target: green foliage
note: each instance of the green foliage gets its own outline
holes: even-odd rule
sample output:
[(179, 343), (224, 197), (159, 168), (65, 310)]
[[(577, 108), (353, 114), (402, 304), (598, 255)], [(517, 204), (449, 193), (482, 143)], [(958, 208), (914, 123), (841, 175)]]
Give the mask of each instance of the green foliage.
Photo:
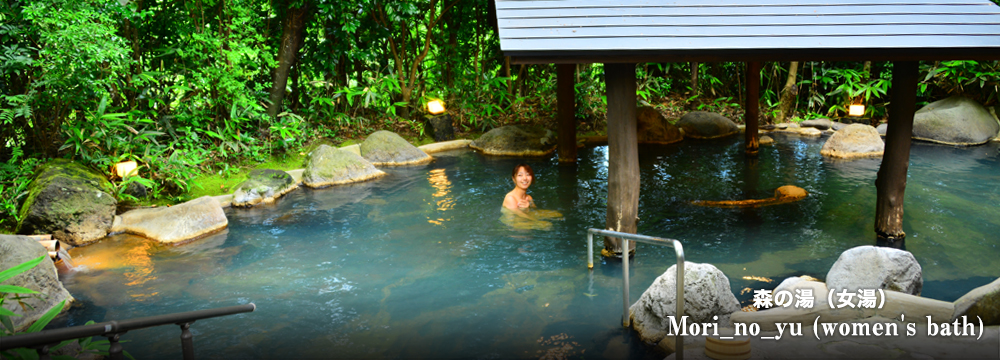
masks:
[(33, 170), (38, 164), (42, 162), (42, 159), (25, 157), (21, 147), (15, 147), (11, 149), (12, 153), (11, 158), (5, 162), (0, 163), (0, 228), (13, 228), (20, 220), (18, 207), (20, 203), (27, 195), (27, 189), (33, 177)]

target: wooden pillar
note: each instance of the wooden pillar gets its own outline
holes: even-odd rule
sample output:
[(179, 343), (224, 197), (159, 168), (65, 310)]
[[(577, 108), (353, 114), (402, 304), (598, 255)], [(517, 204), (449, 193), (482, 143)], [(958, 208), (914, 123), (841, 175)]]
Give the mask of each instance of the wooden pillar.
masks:
[[(605, 64), (605, 77), (607, 101), (607, 123), (609, 161), (608, 170), (608, 204), (606, 222), (606, 227), (611, 230), (629, 233), (635, 233), (637, 229), (637, 220), (640, 178), (638, 160), (636, 108), (636, 90), (635, 63), (625, 64)], [(623, 253), (620, 238), (605, 238), (603, 254), (607, 256), (619, 256)], [(635, 241), (630, 243), (629, 253), (634, 252)]]
[(757, 156), (759, 147), (758, 121), (759, 117), (759, 98), (760, 76), (761, 62), (746, 62), (746, 86), (745, 113), (744, 119), (745, 125), (745, 142), (746, 154), (749, 156)]
[(574, 73), (575, 69), (575, 64), (557, 64), (557, 109), (558, 131), (558, 157), (560, 163), (575, 163), (577, 159), (575, 108)]
[(877, 191), (875, 229), (878, 241), (891, 244), (896, 241), (901, 241), (906, 237), (902, 229), (904, 195), (908, 166), (914, 114), (918, 69), (918, 63), (914, 61), (898, 61), (893, 63), (891, 96), (884, 153), (875, 183)]

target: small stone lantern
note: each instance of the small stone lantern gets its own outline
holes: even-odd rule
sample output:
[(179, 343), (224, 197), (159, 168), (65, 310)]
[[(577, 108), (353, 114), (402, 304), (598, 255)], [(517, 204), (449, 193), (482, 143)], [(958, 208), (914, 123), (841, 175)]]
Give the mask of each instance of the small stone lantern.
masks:
[(454, 133), (453, 122), (450, 116), (446, 111), (443, 103), (439, 100), (434, 100), (427, 103), (427, 108), (429, 115), (425, 116), (428, 125), (427, 129), (431, 137), (437, 142), (450, 140), (454, 140)]

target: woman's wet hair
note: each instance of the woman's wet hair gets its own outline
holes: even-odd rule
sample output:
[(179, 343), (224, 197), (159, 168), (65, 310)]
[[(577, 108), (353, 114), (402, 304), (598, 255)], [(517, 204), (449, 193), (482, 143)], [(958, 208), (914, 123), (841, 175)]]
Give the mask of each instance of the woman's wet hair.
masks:
[(531, 177), (531, 181), (528, 186), (533, 185), (533, 184), (535, 177), (533, 170), (530, 166), (524, 163), (520, 163), (513, 168), (511, 178), (515, 179), (519, 170), (523, 167), (528, 173)]

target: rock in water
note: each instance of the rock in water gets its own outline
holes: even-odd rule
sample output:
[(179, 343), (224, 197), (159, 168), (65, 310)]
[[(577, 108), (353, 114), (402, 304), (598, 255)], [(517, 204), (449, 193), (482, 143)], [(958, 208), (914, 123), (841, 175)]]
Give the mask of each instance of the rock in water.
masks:
[(836, 158), (850, 159), (882, 156), (884, 151), (884, 143), (875, 128), (869, 125), (857, 124), (851, 124), (836, 132), (826, 141), (821, 150), (821, 155)]
[(830, 129), (834, 126), (832, 121), (824, 118), (825, 119), (820, 119), (806, 120), (801, 122), (800, 125), (802, 127), (810, 127), (815, 128), (821, 130), (826, 130)]
[(375, 168), (369, 161), (354, 153), (342, 150), (325, 145), (321, 145), (308, 155), (306, 167), (302, 175), (302, 180), (305, 185), (313, 188), (364, 181), (383, 176), (385, 173)]
[(967, 316), (971, 321), (978, 316), (983, 321), (984, 325), (1000, 325), (1000, 277), (989, 284), (974, 289), (954, 302), (955, 309), (952, 321), (959, 319), (963, 316)]
[(0, 235), (0, 271), (6, 270), (25, 262), (42, 256), (46, 257), (40, 264), (26, 271), (3, 282), (4, 285), (19, 286), (40, 292), (42, 296), (25, 296), (22, 300), (27, 306), (23, 307), (9, 295), (4, 302), (3, 308), (12, 311), (19, 316), (10, 317), (13, 326), (16, 331), (23, 331), (44, 314), (64, 300), (66, 300), (63, 310), (68, 309), (73, 298), (59, 281), (56, 267), (48, 257), (48, 250), (36, 240), (25, 236), (7, 235)]
[(700, 139), (709, 139), (725, 137), (735, 134), (739, 132), (739, 126), (729, 119), (719, 114), (701, 111), (694, 111), (683, 116), (676, 124), (679, 127), (684, 130), (684, 136)]
[(643, 106), (638, 108), (636, 112), (637, 120), (637, 137), (639, 143), (662, 144), (668, 144), (680, 141), (684, 138), (678, 127), (668, 122), (659, 111), (651, 107)]
[(365, 141), (360, 144), (360, 154), (373, 165), (380, 166), (394, 166), (403, 165), (422, 164), (430, 162), (433, 159), (428, 155), (408, 142), (398, 135), (392, 132), (381, 130), (374, 133), (368, 136)]
[(885, 289), (919, 296), (922, 288), (922, 268), (910, 252), (892, 248), (869, 246), (859, 246), (843, 252), (827, 274), (826, 282), (829, 290), (839, 292), (845, 290), (857, 294), (858, 289)]
[(977, 145), (985, 143), (996, 136), (1000, 130), (1000, 125), (987, 109), (975, 101), (961, 96), (953, 96), (927, 105), (915, 112), (912, 134), (913, 139), (952, 145)]
[(556, 150), (556, 133), (539, 127), (533, 127), (518, 125), (509, 125), (493, 129), (472, 142), (469, 146), (488, 155), (513, 156), (547, 156)]
[(248, 175), (248, 179), (237, 187), (233, 195), (232, 206), (251, 206), (261, 203), (269, 203), (281, 196), (297, 187), (297, 183), (290, 174), (283, 171), (270, 169), (254, 169)]
[(770, 145), (774, 144), (774, 140), (770, 137), (765, 135), (759, 138), (759, 145)]
[(176, 243), (196, 239), (223, 229), (227, 227), (228, 221), (220, 204), (216, 199), (210, 196), (205, 196), (180, 204), (168, 207), (146, 208), (129, 211), (115, 218), (111, 232), (124, 232), (137, 235), (156, 240), (162, 243)]
[(28, 196), (19, 212), (23, 219), (18, 225), (17, 232), (23, 234), (52, 234), (54, 238), (76, 246), (84, 245), (106, 236), (111, 226), (116, 209), (117, 202), (112, 195), (112, 187), (104, 177), (94, 173), (85, 167), (64, 159), (55, 159), (41, 166), (35, 178), (28, 188)]
[[(731, 291), (728, 278), (721, 271), (711, 264), (685, 262), (684, 291), (684, 315), (689, 316), (688, 323), (715, 323), (724, 324), (728, 323), (730, 314), (740, 310), (739, 302)], [(675, 316), (675, 321), (679, 323), (681, 319), (676, 316), (676, 265), (672, 265), (665, 273), (655, 279), (653, 283), (630, 308), (633, 326), (643, 340), (648, 343), (657, 343), (668, 335), (670, 320), (667, 316)], [(719, 316), (719, 321), (713, 320), (715, 315)]]

